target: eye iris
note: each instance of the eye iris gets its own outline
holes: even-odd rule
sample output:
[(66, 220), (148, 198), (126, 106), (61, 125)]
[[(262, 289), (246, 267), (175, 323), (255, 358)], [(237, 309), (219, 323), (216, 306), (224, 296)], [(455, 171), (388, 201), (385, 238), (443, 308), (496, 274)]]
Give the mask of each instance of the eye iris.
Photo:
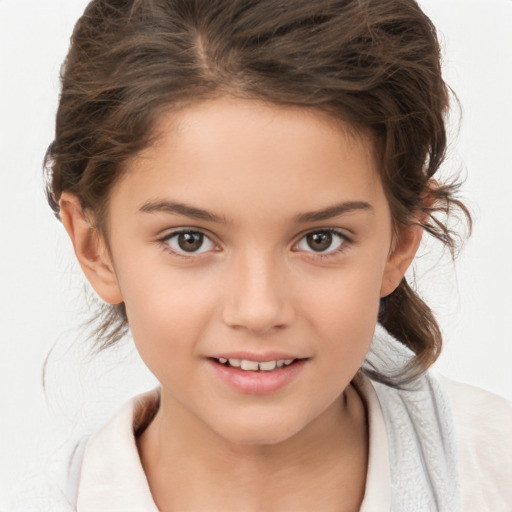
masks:
[(307, 242), (310, 248), (315, 251), (319, 252), (327, 250), (331, 246), (332, 242), (332, 234), (328, 232), (318, 232), (307, 235)]
[(192, 252), (196, 251), (202, 247), (203, 241), (204, 236), (200, 233), (185, 232), (187, 233), (180, 233), (178, 236), (178, 244), (181, 249), (187, 252)]

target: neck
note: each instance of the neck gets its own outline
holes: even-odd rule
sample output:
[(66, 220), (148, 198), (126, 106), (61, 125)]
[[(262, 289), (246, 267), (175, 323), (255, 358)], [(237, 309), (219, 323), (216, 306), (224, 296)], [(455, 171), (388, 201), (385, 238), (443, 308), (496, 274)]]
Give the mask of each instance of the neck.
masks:
[(150, 425), (137, 440), (141, 460), (155, 503), (161, 512), (223, 511), (254, 512), (263, 510), (267, 512), (295, 510), (322, 512), (358, 511), (364, 492), (368, 453), (366, 415), (363, 403), (353, 387), (349, 386), (345, 391), (322, 415), (292, 437), (275, 444), (244, 444), (234, 443), (218, 435), (163, 392), (159, 411)]

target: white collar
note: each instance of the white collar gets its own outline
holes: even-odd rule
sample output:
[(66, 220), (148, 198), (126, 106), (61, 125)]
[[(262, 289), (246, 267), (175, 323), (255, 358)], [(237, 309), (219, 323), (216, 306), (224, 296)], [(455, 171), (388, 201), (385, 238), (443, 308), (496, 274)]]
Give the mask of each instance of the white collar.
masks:
[(386, 427), (381, 405), (371, 380), (363, 373), (359, 371), (353, 382), (357, 390), (365, 403), (368, 417), (369, 433), (369, 454), (365, 494), (359, 512), (374, 512), (378, 510), (386, 511), (391, 509), (391, 481)]
[[(132, 398), (110, 421), (87, 442), (82, 462), (77, 504), (77, 512), (159, 512), (152, 497), (148, 483), (140, 461), (135, 439), (134, 432), (151, 417), (159, 398), (159, 389)], [(377, 510), (389, 510), (391, 502), (389, 465), (385, 423), (379, 401), (370, 380), (360, 373), (355, 379), (354, 384), (366, 403), (369, 420), (369, 460), (365, 496), (359, 512), (373, 512)]]
[(77, 512), (159, 512), (153, 500), (146, 477), (141, 464), (136, 444), (134, 433), (144, 419), (151, 411), (159, 398), (159, 389), (134, 398), (124, 405), (110, 421), (87, 442), (83, 458), (77, 500)]

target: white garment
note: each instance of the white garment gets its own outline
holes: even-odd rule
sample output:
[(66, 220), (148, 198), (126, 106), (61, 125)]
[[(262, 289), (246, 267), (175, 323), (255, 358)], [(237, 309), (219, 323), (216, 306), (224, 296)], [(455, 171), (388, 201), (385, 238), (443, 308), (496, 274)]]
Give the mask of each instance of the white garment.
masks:
[[(360, 372), (353, 382), (366, 405), (369, 424), (369, 458), (365, 496), (359, 512), (512, 512), (512, 405), (504, 399), (479, 389), (440, 378), (430, 372), (414, 381), (407, 389), (396, 389), (373, 381)], [(19, 512), (158, 512), (139, 459), (134, 433), (152, 419), (160, 394), (156, 390), (133, 398), (96, 434), (76, 447), (66, 464), (61, 464), (62, 472), (54, 476), (52, 486), (39, 489), (32, 503), (23, 503)], [(397, 352), (390, 351), (389, 335), (378, 330), (366, 363), (393, 371), (401, 367), (411, 354), (400, 344), (395, 346)]]
[[(414, 475), (414, 466), (406, 465), (405, 469), (413, 471), (412, 476), (402, 481), (393, 481), (390, 459), (389, 439), (404, 434), (398, 424), (403, 421), (400, 414), (387, 424), (381, 403), (393, 402), (396, 391), (376, 384), (362, 374), (354, 382), (366, 403), (368, 411), (370, 443), (366, 490), (361, 512), (399, 511), (418, 512), (434, 510), (441, 512), (512, 512), (512, 404), (499, 397), (478, 389), (444, 379), (440, 380), (450, 404), (454, 420), (457, 460), (462, 507), (455, 501), (452, 508), (438, 508), (421, 494), (424, 476)], [(71, 459), (68, 482), (51, 500), (40, 501), (32, 508), (25, 506), (19, 511), (63, 512), (159, 512), (153, 501), (140, 461), (133, 432), (144, 422), (158, 400), (158, 390), (133, 398), (98, 432), (85, 443), (81, 443)], [(419, 498), (413, 508), (404, 509), (404, 503), (411, 507), (410, 496), (420, 488)], [(457, 481), (446, 481), (447, 486), (458, 489)], [(420, 418), (414, 418), (412, 422), (417, 424)], [(78, 494), (78, 506), (74, 505)], [(414, 456), (421, 450), (417, 447)], [(390, 390), (392, 398), (386, 395)], [(429, 378), (439, 383), (435, 377)]]

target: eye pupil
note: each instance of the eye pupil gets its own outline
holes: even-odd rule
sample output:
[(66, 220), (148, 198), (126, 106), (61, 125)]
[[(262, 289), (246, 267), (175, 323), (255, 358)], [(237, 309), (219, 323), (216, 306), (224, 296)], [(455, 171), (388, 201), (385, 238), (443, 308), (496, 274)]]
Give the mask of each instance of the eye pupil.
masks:
[(186, 232), (178, 234), (178, 244), (180, 248), (184, 251), (188, 252), (192, 252), (196, 251), (202, 247), (204, 236), (200, 233)]
[(331, 244), (332, 244), (333, 238), (332, 234), (328, 232), (318, 232), (307, 235), (307, 242), (309, 247), (313, 250), (319, 252), (324, 251), (330, 248)]

